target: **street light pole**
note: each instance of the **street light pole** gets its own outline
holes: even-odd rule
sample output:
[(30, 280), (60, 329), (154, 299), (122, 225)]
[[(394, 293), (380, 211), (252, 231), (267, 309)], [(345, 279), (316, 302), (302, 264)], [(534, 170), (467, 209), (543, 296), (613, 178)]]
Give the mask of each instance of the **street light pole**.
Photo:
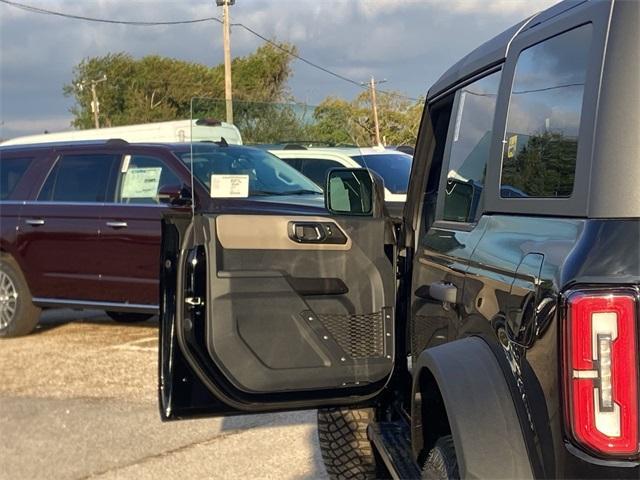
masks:
[(225, 75), (225, 92), (226, 114), (226, 119), (227, 123), (233, 123), (233, 111), (232, 88), (231, 56), (230, 47), (230, 27), (229, 6), (235, 4), (235, 0), (216, 0), (216, 4), (223, 7), (223, 45), (224, 53)]

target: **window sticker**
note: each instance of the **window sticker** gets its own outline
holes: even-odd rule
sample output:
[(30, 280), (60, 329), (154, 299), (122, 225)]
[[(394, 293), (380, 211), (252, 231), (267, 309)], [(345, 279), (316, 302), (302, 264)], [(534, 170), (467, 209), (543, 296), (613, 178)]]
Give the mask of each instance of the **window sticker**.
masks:
[(127, 172), (129, 168), (131, 159), (131, 155), (125, 155), (123, 159), (122, 165), (121, 168), (121, 173), (127, 173)]
[(157, 195), (160, 179), (162, 172), (162, 167), (142, 168), (130, 167), (124, 177), (121, 198), (152, 198)]
[(249, 195), (249, 175), (233, 175), (211, 174), (211, 187), (210, 196), (213, 198), (247, 198)]

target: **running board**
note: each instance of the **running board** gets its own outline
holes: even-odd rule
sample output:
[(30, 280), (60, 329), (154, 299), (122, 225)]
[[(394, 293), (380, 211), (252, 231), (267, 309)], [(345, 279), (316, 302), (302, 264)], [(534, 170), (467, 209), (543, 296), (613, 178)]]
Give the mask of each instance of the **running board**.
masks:
[(398, 422), (382, 422), (369, 424), (367, 431), (368, 436), (371, 441), (383, 460), (389, 472), (394, 480), (421, 479), (421, 474), (420, 469), (413, 459), (412, 455), (411, 436), (409, 428), (405, 424)]

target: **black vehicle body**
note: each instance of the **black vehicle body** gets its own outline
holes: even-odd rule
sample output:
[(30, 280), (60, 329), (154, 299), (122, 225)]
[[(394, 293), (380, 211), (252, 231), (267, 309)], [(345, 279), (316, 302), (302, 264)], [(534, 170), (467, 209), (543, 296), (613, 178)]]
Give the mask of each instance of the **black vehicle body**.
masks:
[[(342, 405), (375, 407), (377, 413), (368, 435), (395, 476), (417, 475), (428, 451), (440, 436), (452, 435), (462, 478), (640, 478), (639, 445), (620, 455), (597, 451), (577, 439), (572, 430), (569, 399), (571, 373), (567, 379), (567, 320), (575, 294), (624, 295), (632, 304), (633, 331), (628, 341), (634, 350), (635, 405), (627, 405), (637, 433), (640, 311), (640, 101), (638, 63), (640, 3), (631, 1), (566, 1), (507, 30), (454, 65), (429, 90), (417, 145), (402, 229), (397, 236), (383, 216), (351, 217), (281, 206), (216, 203), (216, 210), (194, 216), (166, 216), (163, 226), (160, 383), (161, 416), (165, 420)], [(239, 249), (216, 237), (222, 231), (216, 217), (222, 210), (240, 217), (270, 218), (289, 217), (288, 222), (330, 226), (353, 243), (349, 250), (273, 250), (263, 244), (238, 241)], [(493, 101), (487, 136), (475, 139), (487, 151), (480, 177), (450, 173), (463, 115), (464, 93)], [(555, 126), (554, 112), (541, 116), (547, 129), (536, 135), (509, 128), (517, 113), (515, 97), (563, 88), (561, 96), (579, 98), (567, 108), (577, 108), (574, 136)], [(556, 49), (562, 43), (582, 74), (546, 88), (516, 89), (528, 54), (540, 61), (532, 66), (544, 71), (540, 48)], [(506, 181), (519, 175), (510, 165), (533, 149), (538, 144), (541, 157), (561, 144), (561, 159), (573, 159), (563, 178), (547, 177), (543, 170), (520, 183)], [(235, 343), (234, 356), (221, 351), (215, 335)], [(495, 93), (479, 92), (484, 80), (495, 82)], [(339, 322), (352, 328), (344, 333)]]

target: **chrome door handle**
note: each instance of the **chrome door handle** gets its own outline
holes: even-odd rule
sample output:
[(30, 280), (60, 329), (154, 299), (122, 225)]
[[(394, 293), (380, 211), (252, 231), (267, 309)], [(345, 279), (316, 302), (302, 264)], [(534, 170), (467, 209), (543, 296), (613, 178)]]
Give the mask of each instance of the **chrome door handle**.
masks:
[(127, 222), (121, 221), (109, 221), (111, 222), (106, 222), (106, 225), (109, 227), (116, 229), (123, 228), (127, 228)]
[(45, 224), (45, 220), (43, 219), (28, 219), (24, 221), (26, 224), (34, 226), (40, 226)]

